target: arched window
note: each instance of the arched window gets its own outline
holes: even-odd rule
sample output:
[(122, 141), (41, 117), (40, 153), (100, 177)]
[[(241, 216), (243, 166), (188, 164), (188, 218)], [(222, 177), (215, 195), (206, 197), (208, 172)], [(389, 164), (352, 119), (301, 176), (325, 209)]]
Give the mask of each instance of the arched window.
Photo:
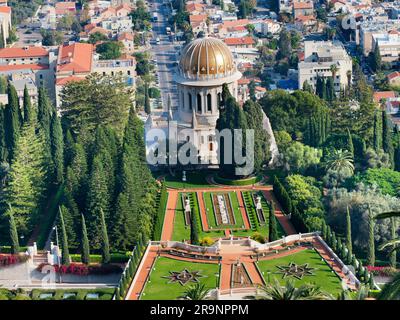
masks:
[(207, 93), (207, 111), (210, 111), (211, 113), (212, 109), (212, 100), (210, 92), (208, 95)]
[(191, 93), (188, 93), (189, 107), (190, 110), (192, 110), (192, 97)]
[(213, 144), (211, 141), (209, 144), (209, 151), (213, 151)]
[(197, 111), (200, 112), (202, 111), (202, 105), (201, 107), (202, 102), (201, 95), (199, 94), (197, 94)]

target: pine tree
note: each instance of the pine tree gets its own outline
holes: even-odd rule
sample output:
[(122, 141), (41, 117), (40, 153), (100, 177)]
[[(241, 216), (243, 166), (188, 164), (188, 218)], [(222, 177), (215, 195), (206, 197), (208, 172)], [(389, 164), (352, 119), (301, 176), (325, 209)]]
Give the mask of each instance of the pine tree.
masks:
[(86, 224), (85, 219), (83, 215), (81, 215), (81, 228), (82, 232), (81, 245), (81, 259), (82, 263), (87, 264), (87, 265), (90, 264), (90, 249), (88, 237), (87, 232)]
[[(397, 257), (397, 251), (395, 248), (394, 250), (390, 252), (389, 261), (390, 259), (390, 265), (392, 268), (396, 268), (397, 266), (396, 255)], [(396, 229), (396, 223), (394, 218), (391, 218), (391, 239), (393, 240), (397, 238)]]
[(32, 106), (31, 101), (27, 87), (26, 88), (26, 84), (24, 88), (23, 105), (23, 113), (24, 123), (29, 123), (32, 119)]
[(59, 216), (61, 229), (62, 237), (62, 260), (62, 264), (68, 266), (70, 263), (69, 248), (68, 243), (68, 239), (66, 230), (64, 222), (63, 211), (61, 207), (59, 207)]
[(14, 218), (14, 214), (12, 208), (10, 204), (8, 204), (9, 208), (8, 212), (9, 224), (9, 230), (11, 245), (11, 253), (16, 254), (20, 253), (19, 252), (19, 243), (18, 234)]
[(54, 183), (59, 184), (63, 183), (64, 169), (64, 156), (63, 152), (64, 148), (63, 141), (63, 137), (60, 119), (56, 113), (54, 113), (51, 119), (51, 130), (50, 134), (51, 144), (51, 151), (53, 163), (54, 173), (53, 172)]
[(21, 124), (20, 119), (20, 112), (19, 101), (17, 93), (15, 87), (10, 83), (7, 90), (8, 98), (8, 103), (4, 111), (5, 137), (10, 162), (14, 157), (15, 151), (16, 146), (20, 132), (20, 128)]
[(349, 207), (347, 207), (346, 216), (346, 246), (349, 251), (350, 251), (350, 254), (352, 254), (352, 243), (351, 226), (351, 219), (350, 214)]
[(271, 242), (277, 240), (278, 240), (277, 221), (276, 222), (275, 211), (275, 207), (273, 202), (272, 200), (270, 205), (269, 224), (269, 241)]
[(102, 256), (102, 263), (107, 264), (109, 263), (111, 259), (110, 252), (108, 235), (107, 230), (104, 213), (102, 209), (100, 208), (101, 228), (101, 233), (102, 233), (101, 237), (102, 242), (101, 246)]
[(374, 220), (373, 215), (369, 207), (368, 212), (369, 210), (368, 221), (368, 240), (367, 251), (367, 264), (371, 266), (375, 266), (375, 250), (374, 231)]

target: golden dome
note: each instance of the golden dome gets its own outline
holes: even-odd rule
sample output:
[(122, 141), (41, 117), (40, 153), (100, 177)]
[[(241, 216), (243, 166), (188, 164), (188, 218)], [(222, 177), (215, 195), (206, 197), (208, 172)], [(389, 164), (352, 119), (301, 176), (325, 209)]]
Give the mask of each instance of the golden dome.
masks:
[(181, 73), (185, 78), (194, 79), (213, 79), (231, 75), (235, 73), (236, 69), (231, 51), (225, 43), (219, 39), (208, 37), (207, 37), (194, 40), (185, 47), (182, 52), (179, 64), (179, 69)]

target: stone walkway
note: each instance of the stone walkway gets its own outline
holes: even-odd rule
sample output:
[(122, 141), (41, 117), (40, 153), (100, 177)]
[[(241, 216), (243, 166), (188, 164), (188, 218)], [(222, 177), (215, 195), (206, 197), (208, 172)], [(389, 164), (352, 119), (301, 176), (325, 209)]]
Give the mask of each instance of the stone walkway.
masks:
[(176, 207), (178, 196), (178, 191), (174, 190), (168, 190), (168, 197), (165, 216), (164, 219), (163, 228), (162, 233), (161, 240), (165, 241), (166, 240), (172, 240), (173, 230), (174, 220)]

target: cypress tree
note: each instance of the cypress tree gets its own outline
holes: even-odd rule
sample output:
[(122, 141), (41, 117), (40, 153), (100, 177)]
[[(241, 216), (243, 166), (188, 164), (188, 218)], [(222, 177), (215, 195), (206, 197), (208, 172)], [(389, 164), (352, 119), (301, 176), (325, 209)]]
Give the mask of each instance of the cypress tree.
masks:
[(151, 112), (150, 100), (149, 95), (148, 83), (146, 81), (145, 85), (145, 89), (144, 87), (145, 92), (144, 109), (147, 114), (150, 114)]
[(374, 117), (373, 138), (373, 143), (374, 149), (375, 151), (379, 151), (381, 148), (381, 136), (382, 130), (381, 132), (381, 127), (378, 115), (378, 111), (376, 111)]
[(82, 231), (81, 248), (81, 259), (82, 263), (87, 264), (87, 265), (90, 264), (90, 249), (88, 237), (87, 233), (86, 222), (84, 216), (85, 215), (81, 215), (81, 227)]
[(347, 248), (350, 252), (351, 255), (352, 253), (352, 243), (351, 226), (351, 219), (350, 214), (349, 207), (347, 207), (346, 216), (346, 244)]
[(391, 163), (393, 164), (393, 158), (394, 154), (393, 149), (392, 134), (388, 117), (386, 111), (382, 111), (382, 147), (384, 151), (384, 152), (389, 154)]
[(32, 106), (31, 101), (27, 87), (26, 88), (26, 84), (24, 88), (23, 103), (23, 119), (24, 123), (29, 123), (32, 119)]
[(334, 82), (332, 77), (328, 77), (326, 83), (326, 97), (327, 101), (333, 101), (335, 97)]
[[(396, 255), (397, 257), (397, 250), (395, 249), (390, 252), (389, 261), (390, 259), (390, 265), (392, 268), (396, 268), (397, 266)], [(392, 216), (391, 221), (391, 238), (392, 240), (396, 239), (396, 235), (395, 220)]]
[(199, 243), (198, 226), (196, 214), (195, 212), (192, 212), (191, 217), (191, 231), (190, 235), (191, 239), (191, 244), (196, 245), (200, 244)]
[(38, 109), (37, 118), (40, 125), (45, 135), (46, 141), (50, 141), (50, 134), (51, 118), (54, 111), (50, 101), (47, 95), (46, 89), (44, 87), (40, 87), (39, 89), (38, 96)]
[(269, 222), (269, 242), (274, 241), (278, 239), (277, 223), (275, 215), (275, 209), (273, 201), (271, 201), (270, 209)]
[(53, 175), (53, 179), (56, 184), (60, 184), (63, 182), (64, 168), (64, 156), (63, 152), (64, 148), (63, 141), (63, 137), (60, 119), (56, 113), (54, 113), (51, 119), (51, 131), (50, 135), (51, 143), (51, 152), (53, 163), (54, 170)]
[(101, 248), (102, 252), (102, 263), (107, 264), (109, 263), (111, 259), (110, 252), (108, 235), (107, 230), (104, 213), (101, 207), (100, 210), (101, 222), (102, 242)]
[(65, 226), (63, 214), (62, 209), (63, 208), (59, 207), (59, 213), (60, 223), (62, 235), (62, 264), (67, 266), (70, 264), (70, 260), (68, 243), (68, 239)]
[(373, 215), (369, 207), (368, 209), (368, 232), (367, 259), (367, 264), (371, 266), (375, 266), (375, 250), (374, 231), (374, 222)]
[(0, 36), (0, 49), (5, 48), (5, 41), (4, 30), (3, 25), (1, 25)]
[(19, 243), (18, 234), (14, 218), (14, 214), (12, 208), (10, 204), (8, 204), (9, 208), (8, 212), (9, 224), (9, 232), (11, 244), (11, 252), (14, 254), (18, 254), (19, 252)]
[(4, 116), (4, 108), (0, 103), (0, 163), (6, 162), (8, 157), (8, 153), (6, 141), (5, 125)]
[(17, 142), (20, 132), (20, 125), (21, 127), (20, 118), (20, 114), (19, 101), (15, 87), (9, 83), (7, 91), (8, 97), (8, 103), (4, 111), (4, 115), (5, 139), (8, 151), (9, 159), (9, 163), (13, 159)]
[(72, 160), (74, 157), (74, 149), (75, 141), (69, 128), (65, 131), (65, 135), (64, 139), (65, 143), (64, 144), (64, 166), (67, 167), (71, 164)]
[(347, 132), (348, 146), (349, 150), (348, 150), (352, 155), (354, 159), (354, 147), (353, 143), (352, 136), (349, 129), (347, 127)]

